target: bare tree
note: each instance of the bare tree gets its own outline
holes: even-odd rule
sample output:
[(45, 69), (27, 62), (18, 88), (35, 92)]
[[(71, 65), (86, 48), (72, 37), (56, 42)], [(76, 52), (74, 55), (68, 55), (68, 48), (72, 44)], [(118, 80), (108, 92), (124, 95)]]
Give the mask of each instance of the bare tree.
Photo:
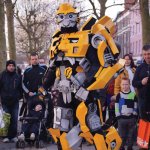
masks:
[(9, 55), (10, 59), (16, 60), (16, 46), (15, 42), (14, 27), (14, 8), (16, 1), (13, 3), (12, 0), (5, 0), (6, 12), (7, 22), (8, 38)]
[[(99, 3), (96, 5), (93, 0), (89, 0), (90, 3), (93, 9), (93, 12), (97, 19), (98, 19), (106, 14), (105, 13), (105, 12), (107, 8), (106, 9), (106, 4), (107, 0), (100, 0), (96, 1)], [(99, 5), (100, 7), (99, 11), (96, 10), (96, 6)]]
[(5, 21), (4, 6), (4, 0), (0, 0), (0, 71), (1, 71), (5, 68), (6, 56), (6, 45), (5, 30)]
[(16, 11), (15, 16), (18, 22), (17, 26), (17, 38), (16, 36), (18, 52), (26, 53), (27, 57), (28, 55), (28, 54), (34, 51), (35, 52), (40, 52), (40, 51), (48, 49), (49, 44), (48, 44), (50, 41), (50, 34), (48, 30), (49, 30), (51, 23), (49, 22), (54, 22), (53, 17), (53, 13), (51, 14), (47, 11), (50, 7), (50, 4), (45, 3), (40, 1), (41, 0), (35, 0), (29, 1), (24, 0), (24, 6), (19, 4), (18, 5)]
[(139, 1), (140, 7), (140, 11), (142, 23), (142, 32), (143, 44), (147, 44), (150, 43), (150, 21), (149, 6), (149, 1), (147, 0), (141, 0)]
[[(84, 6), (81, 10), (81, 13), (85, 15), (82, 16), (88, 16), (92, 14), (97, 18), (95, 19), (99, 19), (104, 16), (107, 9), (111, 7), (118, 6), (123, 6), (125, 4), (123, 1), (123, 3), (116, 0), (113, 0), (113, 4), (105, 6), (107, 5), (105, 4), (109, 1), (107, 0), (77, 0), (76, 3), (78, 2), (83, 3), (83, 7)], [(130, 5), (134, 5), (135, 4), (137, 0), (129, 0), (131, 1), (126, 2), (126, 4)], [(88, 9), (87, 7), (88, 4)]]

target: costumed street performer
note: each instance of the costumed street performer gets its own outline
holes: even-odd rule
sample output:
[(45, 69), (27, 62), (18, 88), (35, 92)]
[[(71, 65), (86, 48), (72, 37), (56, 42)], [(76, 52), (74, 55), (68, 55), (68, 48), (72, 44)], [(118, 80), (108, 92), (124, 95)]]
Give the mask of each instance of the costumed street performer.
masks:
[(97, 150), (118, 150), (121, 144), (121, 140), (115, 128), (112, 126), (104, 128), (105, 125), (102, 119), (101, 104), (98, 95), (98, 90), (103, 89), (108, 85), (109, 81), (116, 77), (122, 70), (124, 63), (123, 59), (118, 61), (119, 52), (111, 35), (114, 33), (114, 25), (112, 21), (109, 17), (105, 16), (98, 20), (97, 20), (92, 17), (86, 21), (84, 25), (78, 31), (77, 25), (79, 21), (79, 16), (75, 9), (68, 2), (60, 5), (57, 11), (57, 22), (60, 28), (53, 36), (50, 48), (50, 66), (43, 80), (43, 89), (46, 90), (51, 87), (51, 92), (53, 97), (54, 111), (54, 117), (53, 128), (48, 129), (57, 144), (59, 149), (68, 150), (77, 150), (80, 146), (84, 137), (89, 143), (94, 145)]

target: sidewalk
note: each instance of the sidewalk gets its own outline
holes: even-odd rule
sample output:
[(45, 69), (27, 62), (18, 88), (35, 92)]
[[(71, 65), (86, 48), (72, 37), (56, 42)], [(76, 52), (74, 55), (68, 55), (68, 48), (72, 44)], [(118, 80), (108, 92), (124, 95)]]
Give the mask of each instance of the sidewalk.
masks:
[[(3, 144), (2, 139), (0, 139), (0, 150), (22, 150), (22, 149), (16, 149), (15, 143), (4, 143)], [(45, 148), (40, 148), (42, 149), (39, 148), (38, 150), (57, 150), (57, 146), (54, 144), (45, 144)], [(82, 149), (80, 150), (95, 150), (94, 146), (89, 146), (85, 144), (83, 146), (82, 144)], [(25, 149), (23, 149), (24, 150), (36, 150), (38, 149), (34, 147), (30, 147), (27, 145)], [(140, 149), (136, 146), (134, 146), (133, 150), (138, 150)]]
[[(15, 143), (3, 143), (1, 139), (0, 141), (0, 150), (15, 150), (17, 149), (16, 148)], [(45, 144), (45, 147), (43, 148), (39, 148), (38, 150), (57, 150), (57, 146), (54, 144)], [(95, 150), (94, 146), (88, 146), (84, 144), (85, 145), (83, 145), (81, 150)], [(36, 150), (38, 149), (35, 147), (30, 147), (27, 145), (25, 149), (24, 149), (22, 150), (32, 150)], [(21, 150), (23, 149), (20, 149), (16, 150)]]

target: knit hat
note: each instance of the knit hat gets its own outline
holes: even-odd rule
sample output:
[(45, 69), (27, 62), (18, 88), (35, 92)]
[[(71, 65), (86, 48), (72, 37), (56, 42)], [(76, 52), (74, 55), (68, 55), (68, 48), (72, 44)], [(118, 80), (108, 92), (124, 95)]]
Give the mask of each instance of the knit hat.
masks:
[(6, 63), (6, 68), (9, 64), (13, 64), (16, 68), (16, 64), (14, 60), (8, 60)]

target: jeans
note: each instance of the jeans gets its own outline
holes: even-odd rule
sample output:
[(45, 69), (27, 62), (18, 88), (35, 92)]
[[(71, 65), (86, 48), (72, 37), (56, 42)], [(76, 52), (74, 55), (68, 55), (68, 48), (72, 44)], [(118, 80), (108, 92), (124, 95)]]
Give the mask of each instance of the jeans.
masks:
[(127, 141), (127, 146), (132, 147), (133, 145), (134, 140), (133, 139), (134, 129), (135, 131), (136, 119), (134, 118), (126, 119), (120, 118), (118, 121), (118, 128), (119, 134), (122, 139), (122, 146), (123, 148), (126, 144)]
[(17, 136), (17, 132), (18, 118), (19, 104), (19, 102), (17, 102), (12, 105), (10, 105), (2, 104), (2, 107), (5, 112), (10, 114), (11, 115), (10, 124), (8, 131), (7, 138), (11, 139)]
[(146, 113), (147, 111), (147, 107), (149, 107), (149, 103), (146, 103), (145, 99), (138, 97), (138, 103), (139, 113), (140, 119), (142, 119), (146, 121), (150, 121), (150, 115)]

